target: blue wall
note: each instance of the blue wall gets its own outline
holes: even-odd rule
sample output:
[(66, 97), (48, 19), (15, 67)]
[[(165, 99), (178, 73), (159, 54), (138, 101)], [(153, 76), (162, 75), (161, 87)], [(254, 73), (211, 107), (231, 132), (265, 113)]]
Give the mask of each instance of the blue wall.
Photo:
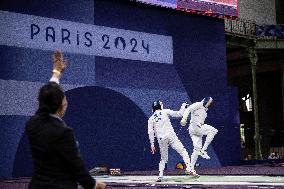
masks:
[[(200, 160), (201, 166), (214, 167), (235, 164), (239, 162), (239, 129), (237, 93), (235, 89), (227, 86), (227, 75), (225, 51), (224, 24), (221, 20), (165, 9), (123, 1), (86, 0), (79, 3), (75, 0), (53, 1), (45, 1), (41, 0), (29, 7), (23, 6), (30, 1), (1, 1), (0, 9), (5, 10), (59, 19), (155, 34), (173, 36), (173, 47), (174, 65), (149, 62), (65, 53), (71, 64), (62, 78), (62, 83), (69, 101), (69, 107), (65, 119), (68, 125), (75, 129), (76, 137), (80, 144), (80, 149), (88, 167), (103, 165), (122, 168), (122, 170), (158, 170), (159, 155), (152, 156), (149, 151), (149, 143), (147, 133), (147, 119), (151, 114), (151, 102), (157, 99), (162, 99), (167, 107), (177, 110), (183, 101), (199, 101), (205, 96), (212, 96), (215, 100), (214, 106), (209, 110), (207, 122), (217, 128), (220, 132), (208, 150), (212, 157), (210, 161)], [(0, 149), (3, 153), (0, 157), (0, 178), (15, 177), (31, 175), (31, 160), (28, 143), (24, 134), (24, 126), (28, 117), (32, 115), (36, 108), (36, 98), (38, 89), (49, 79), (51, 67), (51, 56), (52, 52), (48, 51), (14, 47), (0, 46), (0, 88), (1, 105), (0, 112), (0, 131), (3, 135), (0, 139)], [(192, 145), (186, 129), (181, 129), (177, 119), (172, 121), (178, 135), (191, 154)], [(181, 159), (176, 152), (170, 151), (168, 168), (172, 169)]]

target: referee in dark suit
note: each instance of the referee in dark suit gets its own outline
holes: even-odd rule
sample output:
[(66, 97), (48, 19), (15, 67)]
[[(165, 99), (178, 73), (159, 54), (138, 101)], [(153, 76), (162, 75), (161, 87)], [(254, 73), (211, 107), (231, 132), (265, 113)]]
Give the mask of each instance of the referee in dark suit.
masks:
[(77, 189), (77, 183), (79, 183), (86, 189), (103, 189), (107, 186), (104, 183), (94, 180), (89, 174), (80, 155), (72, 129), (66, 126), (65, 122), (62, 120), (67, 108), (67, 101), (63, 91), (59, 85), (59, 81), (61, 74), (67, 66), (66, 61), (63, 61), (63, 54), (57, 50), (54, 55), (54, 64), (53, 75), (49, 83), (43, 86), (40, 90), (38, 98), (39, 103), (39, 107), (35, 115), (27, 122), (25, 130), (29, 140), (31, 148), (33, 161), (33, 175), (28, 189)]

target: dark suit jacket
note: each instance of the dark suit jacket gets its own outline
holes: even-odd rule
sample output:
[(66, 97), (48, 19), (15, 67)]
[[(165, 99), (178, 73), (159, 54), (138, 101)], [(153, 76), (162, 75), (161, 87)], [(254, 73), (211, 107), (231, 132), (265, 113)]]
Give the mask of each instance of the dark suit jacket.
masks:
[(28, 189), (77, 189), (77, 181), (86, 189), (91, 189), (95, 186), (95, 181), (89, 174), (86, 168), (78, 150), (72, 129), (67, 127), (63, 121), (46, 113), (41, 113), (32, 117), (26, 124), (26, 133), (30, 143), (33, 161), (33, 175)]

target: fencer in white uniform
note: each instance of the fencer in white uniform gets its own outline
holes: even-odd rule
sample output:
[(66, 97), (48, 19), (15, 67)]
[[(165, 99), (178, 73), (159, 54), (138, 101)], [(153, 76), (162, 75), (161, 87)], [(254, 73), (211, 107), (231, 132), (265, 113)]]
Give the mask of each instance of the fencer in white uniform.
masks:
[(159, 165), (159, 176), (157, 181), (160, 182), (163, 180), (163, 174), (166, 164), (168, 160), (168, 147), (170, 146), (179, 153), (182, 157), (187, 167), (187, 171), (191, 173), (190, 164), (190, 158), (187, 151), (182, 144), (178, 138), (174, 130), (169, 117), (182, 117), (187, 104), (183, 103), (179, 111), (175, 111), (168, 109), (163, 109), (163, 103), (160, 101), (155, 101), (152, 106), (153, 114), (148, 120), (148, 133), (151, 146), (151, 151), (153, 155), (156, 150), (154, 145), (154, 141), (155, 137), (157, 138), (160, 150), (161, 155), (161, 159)]
[[(184, 126), (187, 124), (187, 120), (190, 113), (191, 117), (189, 126), (188, 130), (192, 140), (193, 144), (193, 152), (191, 156), (191, 168), (194, 170), (195, 165), (199, 155), (204, 158), (206, 159), (210, 159), (206, 151), (209, 145), (218, 131), (217, 129), (209, 125), (205, 124), (205, 120), (207, 116), (207, 111), (209, 106), (213, 104), (213, 99), (210, 97), (205, 97), (201, 102), (197, 102), (192, 104), (188, 107), (185, 110), (181, 121), (181, 125)], [(205, 134), (206, 138), (206, 139), (203, 145), (202, 144), (202, 138)]]

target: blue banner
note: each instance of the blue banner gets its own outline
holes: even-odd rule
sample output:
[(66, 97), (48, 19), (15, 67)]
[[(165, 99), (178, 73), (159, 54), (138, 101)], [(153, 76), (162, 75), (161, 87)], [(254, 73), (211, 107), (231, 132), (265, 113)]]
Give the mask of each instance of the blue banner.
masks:
[(1, 24), (0, 29), (0, 45), (4, 45), (37, 49), (51, 50), (60, 49), (65, 52), (76, 53), (108, 57), (155, 62), (171, 64), (173, 63), (173, 56), (172, 37), (133, 31), (100, 26), (91, 25), (36, 16), (15, 13), (4, 11), (0, 11), (0, 20)]

